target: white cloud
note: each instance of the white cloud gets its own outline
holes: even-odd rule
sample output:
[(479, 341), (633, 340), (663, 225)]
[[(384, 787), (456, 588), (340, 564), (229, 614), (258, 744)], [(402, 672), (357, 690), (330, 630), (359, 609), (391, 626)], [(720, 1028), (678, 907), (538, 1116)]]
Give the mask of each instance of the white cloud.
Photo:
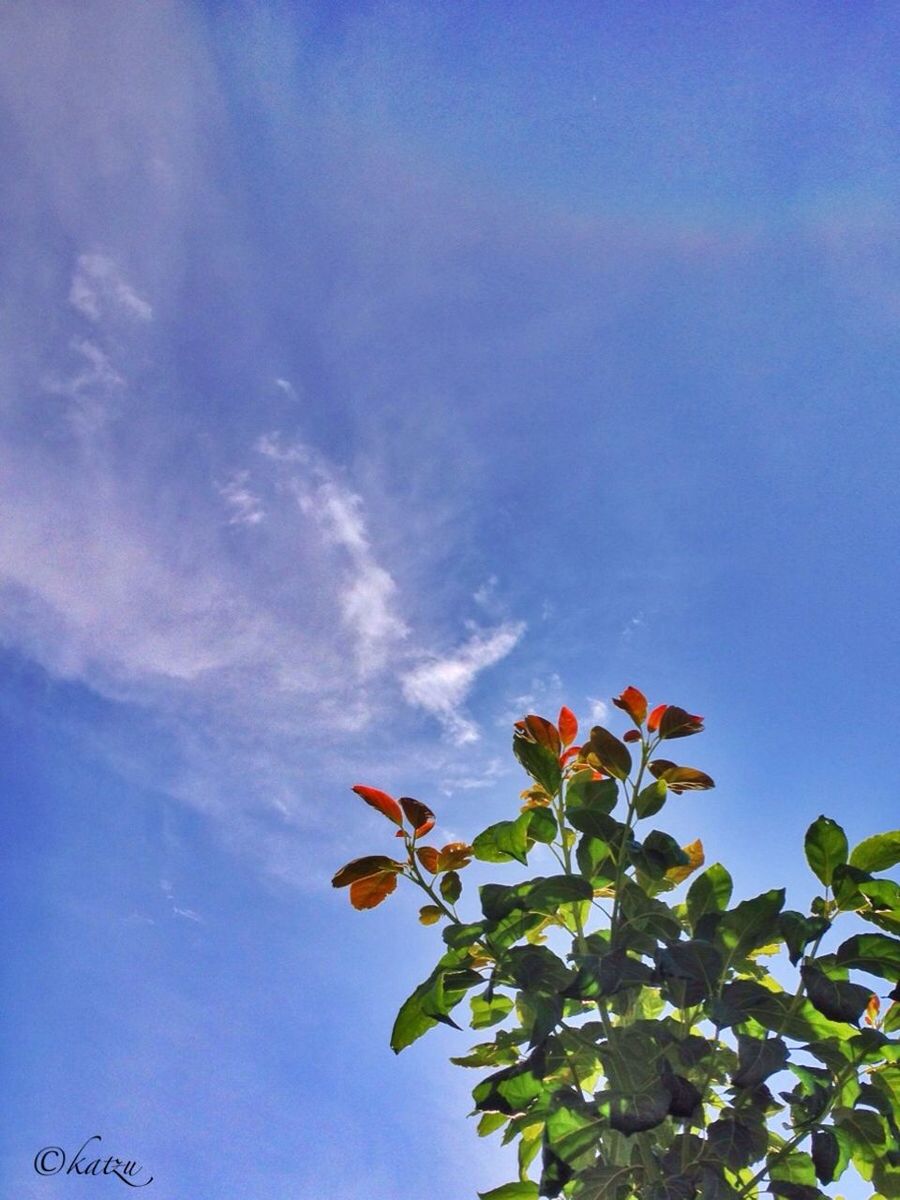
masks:
[(437, 718), (453, 741), (460, 746), (474, 741), (479, 737), (477, 726), (462, 709), (478, 674), (508, 656), (525, 631), (525, 623), (506, 622), (493, 630), (474, 633), (463, 646), (443, 657), (432, 656), (401, 676), (403, 694), (409, 703), (425, 710)]
[(588, 697), (588, 702), (590, 706), (589, 713), (589, 719), (593, 722), (597, 723), (603, 721), (609, 713), (609, 706), (603, 699)]
[(94, 322), (98, 322), (105, 317), (124, 317), (140, 321), (149, 321), (153, 314), (152, 306), (137, 293), (124, 277), (116, 263), (110, 258), (101, 254), (82, 254), (78, 258), (69, 293), (69, 302), (81, 315)]
[(261, 498), (249, 489), (250, 472), (245, 469), (234, 472), (225, 484), (218, 489), (230, 511), (229, 525), (247, 525), (252, 526), (260, 523), (265, 517), (265, 511)]

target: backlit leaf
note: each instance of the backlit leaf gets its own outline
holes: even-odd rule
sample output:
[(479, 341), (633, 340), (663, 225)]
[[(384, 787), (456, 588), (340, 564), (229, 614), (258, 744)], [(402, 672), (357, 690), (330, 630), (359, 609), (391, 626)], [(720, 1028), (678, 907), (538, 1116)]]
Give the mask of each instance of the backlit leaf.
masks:
[(673, 792), (680, 793), (687, 790), (706, 790), (716, 787), (713, 779), (707, 774), (695, 768), (677, 765), (667, 760), (659, 759), (649, 763), (648, 768), (655, 777), (664, 781)]
[(668, 706), (664, 704), (656, 707), (650, 712), (647, 721), (647, 727), (650, 732), (656, 732), (659, 728), (660, 722)]
[(524, 718), (525, 729), (538, 744), (545, 747), (558, 757), (562, 749), (560, 734), (556, 727), (545, 718), (532, 714)]
[(435, 823), (435, 815), (431, 809), (421, 802), (409, 797), (401, 797), (399, 802), (416, 836), (421, 837), (426, 835), (433, 827)]
[(854, 848), (849, 858), (850, 864), (868, 872), (875, 872), (888, 869), (900, 862), (900, 829), (871, 836)]
[(822, 815), (811, 824), (805, 835), (805, 850), (807, 861), (820, 882), (827, 886), (831, 884), (835, 868), (847, 862), (848, 844), (844, 830), (832, 819)]
[(394, 870), (386, 870), (355, 881), (350, 885), (349, 895), (351, 903), (355, 909), (362, 910), (374, 908), (396, 889), (397, 875)]
[(498, 1024), (513, 1010), (513, 1000), (508, 996), (501, 994), (495, 994), (488, 999), (487, 994), (473, 997), (470, 1001), (472, 1013), (471, 1026), (475, 1029), (485, 1028)]
[(705, 858), (703, 845), (701, 839), (697, 839), (682, 848), (688, 859), (688, 864), (675, 866), (667, 870), (665, 877), (674, 884), (680, 884), (703, 865)]
[(487, 1192), (478, 1193), (480, 1200), (538, 1200), (538, 1185), (530, 1181), (523, 1182), (517, 1181), (502, 1185)]
[(837, 950), (836, 957), (838, 964), (866, 971), (893, 982), (900, 982), (900, 940), (880, 934), (860, 934), (847, 939)]
[(787, 1044), (779, 1037), (760, 1039), (738, 1034), (738, 1051), (739, 1057), (738, 1070), (732, 1080), (735, 1087), (746, 1089), (756, 1088), (773, 1074), (783, 1069), (788, 1061), (789, 1054)]
[(669, 787), (664, 779), (657, 779), (654, 783), (641, 790), (634, 802), (635, 813), (639, 819), (647, 818), (656, 814), (665, 804)]
[(452, 871), (445, 874), (441, 880), (439, 886), (441, 895), (449, 904), (455, 904), (461, 895), (462, 887), (461, 881), (459, 875)]
[(424, 846), (416, 848), (416, 856), (421, 864), (429, 873), (433, 874), (437, 873), (439, 866), (439, 853), (436, 848), (429, 846)]
[(559, 749), (555, 750), (547, 745), (536, 740), (531, 736), (526, 727), (515, 732), (513, 739), (513, 750), (516, 757), (527, 773), (552, 797), (558, 792), (562, 776), (562, 769), (559, 762)]
[(419, 914), (419, 922), (425, 926), (435, 924), (444, 915), (441, 909), (437, 905), (431, 904), (420, 907)]
[(632, 768), (632, 758), (627, 746), (609, 731), (599, 726), (594, 726), (591, 731), (590, 740), (590, 748), (604, 770), (615, 777), (623, 780), (627, 778)]
[(647, 716), (647, 701), (644, 695), (635, 687), (629, 686), (617, 697), (612, 700), (613, 704), (627, 713), (639, 728)]
[(577, 735), (578, 729), (578, 722), (576, 717), (572, 710), (565, 706), (560, 709), (558, 720), (558, 728), (563, 747), (569, 747)]
[(473, 856), (473, 847), (463, 842), (447, 843), (440, 851), (438, 857), (438, 870), (441, 871), (462, 869), (470, 862)]
[(358, 858), (344, 865), (334, 876), (332, 880), (332, 886), (338, 888), (350, 885), (356, 881), (384, 871), (400, 871), (404, 865), (383, 855), (373, 855)]
[(731, 952), (732, 959), (744, 956), (753, 950), (771, 943), (778, 935), (778, 917), (784, 902), (785, 888), (768, 891), (750, 900), (742, 902), (724, 914), (718, 927), (717, 935)]
[(703, 728), (703, 718), (689, 713), (679, 707), (669, 705), (661, 715), (659, 723), (659, 733), (661, 738), (669, 740), (688, 736), (701, 732)]
[(400, 806), (395, 799), (383, 791), (363, 785), (354, 785), (351, 790), (361, 797), (365, 802), (376, 809), (398, 826), (403, 826), (403, 814)]
[(700, 920), (705, 914), (724, 911), (731, 897), (733, 886), (730, 874), (720, 863), (714, 863), (694, 881), (687, 893), (686, 902), (688, 917), (691, 927), (695, 931)]
[(490, 826), (473, 840), (472, 851), (478, 860), (490, 862), (505, 862), (515, 860), (526, 865), (527, 836), (531, 813), (526, 812), (514, 821), (502, 821)]

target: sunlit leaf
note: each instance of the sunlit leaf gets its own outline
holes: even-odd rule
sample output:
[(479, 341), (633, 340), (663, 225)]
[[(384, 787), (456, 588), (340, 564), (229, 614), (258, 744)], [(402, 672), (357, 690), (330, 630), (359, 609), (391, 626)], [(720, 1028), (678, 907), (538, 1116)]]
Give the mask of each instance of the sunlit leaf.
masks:
[(419, 913), (419, 922), (425, 926), (435, 924), (444, 914), (439, 906), (432, 904), (428, 904), (420, 908)]
[(403, 814), (400, 806), (395, 799), (383, 791), (363, 785), (354, 785), (351, 790), (361, 797), (365, 802), (376, 809), (398, 826), (403, 826)]
[(850, 864), (868, 872), (875, 872), (888, 869), (900, 862), (900, 830), (894, 830), (869, 837), (855, 847), (849, 857)]
[(435, 815), (431, 809), (421, 802), (409, 797), (401, 797), (399, 801), (403, 811), (408, 819), (416, 837), (425, 836), (433, 827), (435, 823)]
[(338, 888), (350, 885), (359, 880), (375, 874), (387, 871), (400, 871), (404, 865), (384, 855), (375, 855), (358, 858), (346, 864), (333, 876), (332, 885)]
[(674, 866), (666, 871), (665, 878), (677, 885), (684, 881), (704, 864), (705, 860), (704, 848), (701, 840), (697, 839), (682, 848), (688, 859), (687, 864)]
[(438, 870), (441, 871), (462, 869), (470, 862), (473, 856), (473, 847), (463, 842), (447, 843), (439, 852), (438, 861)]
[(496, 994), (490, 996), (486, 994), (472, 997), (470, 1001), (472, 1016), (470, 1023), (473, 1029), (485, 1028), (498, 1024), (513, 1010), (513, 1001), (508, 995)]
[(866, 971), (893, 982), (900, 982), (900, 940), (880, 934), (860, 934), (847, 939), (838, 949), (836, 953), (837, 962), (842, 965)]
[(730, 875), (721, 863), (714, 863), (693, 882), (687, 893), (686, 904), (689, 922), (694, 933), (703, 915), (713, 912), (720, 912), (726, 910), (734, 886)]
[(531, 814), (527, 811), (514, 821), (502, 821), (490, 826), (473, 840), (472, 851), (478, 860), (490, 862), (506, 862), (513, 859), (525, 865), (526, 860), (528, 830)]
[(355, 881), (350, 885), (349, 897), (354, 908), (361, 910), (374, 908), (396, 889), (397, 875), (394, 870), (386, 870)]
[(640, 791), (634, 801), (635, 813), (639, 819), (644, 819), (654, 815), (661, 810), (667, 799), (668, 785), (664, 779), (658, 779), (654, 782)]
[(451, 904), (455, 904), (461, 895), (462, 887), (461, 881), (459, 876), (454, 870), (445, 874), (440, 882), (440, 893), (444, 900)]
[(525, 1182), (517, 1181), (502, 1185), (487, 1192), (478, 1192), (480, 1200), (538, 1200), (538, 1185), (530, 1181)]
[(648, 763), (648, 769), (658, 779), (664, 780), (672, 791), (680, 794), (687, 790), (706, 790), (716, 787), (713, 779), (707, 774), (695, 768), (676, 765), (668, 760), (658, 759)]
[(513, 738), (513, 752), (525, 771), (551, 796), (558, 792), (562, 776), (562, 769), (559, 762), (559, 741), (558, 733), (555, 740), (556, 749), (535, 739), (531, 734), (526, 723), (523, 728), (516, 731)]
[(647, 715), (647, 699), (636, 687), (629, 686), (617, 697), (613, 698), (613, 704), (627, 713), (639, 729)]

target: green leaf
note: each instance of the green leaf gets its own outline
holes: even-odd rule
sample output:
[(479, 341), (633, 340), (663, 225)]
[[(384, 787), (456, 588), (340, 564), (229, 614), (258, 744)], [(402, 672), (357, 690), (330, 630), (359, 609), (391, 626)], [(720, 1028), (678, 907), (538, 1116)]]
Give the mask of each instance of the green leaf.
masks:
[(833, 820), (821, 814), (810, 826), (805, 835), (805, 850), (807, 861), (820, 882), (827, 886), (831, 885), (835, 867), (846, 863), (848, 855), (848, 842), (844, 830)]
[(697, 940), (672, 942), (657, 952), (656, 962), (659, 974), (665, 985), (665, 994), (676, 1007), (682, 1008), (693, 1006), (715, 995), (718, 991), (724, 967), (723, 959), (719, 950), (708, 942)]
[(704, 915), (711, 912), (721, 912), (725, 910), (731, 897), (733, 886), (730, 874), (720, 863), (714, 863), (695, 879), (688, 891), (686, 898), (686, 906), (688, 918), (692, 931), (696, 932), (697, 925)]
[(494, 1113), (485, 1113), (480, 1118), (477, 1125), (477, 1133), (479, 1137), (483, 1137), (487, 1136), (501, 1128), (507, 1124), (508, 1119), (504, 1114)]
[(558, 757), (549, 746), (539, 743), (523, 733), (515, 733), (513, 740), (513, 752), (525, 771), (552, 796), (556, 795), (561, 784), (562, 772)]
[(480, 1200), (538, 1200), (538, 1185), (530, 1181), (525, 1182), (518, 1181), (502, 1185), (487, 1192), (478, 1193)]
[(660, 811), (666, 802), (668, 790), (668, 786), (664, 779), (658, 779), (640, 792), (635, 799), (634, 804), (636, 815), (640, 820), (654, 815)]
[(441, 879), (439, 887), (442, 898), (452, 905), (460, 898), (462, 888), (461, 880), (457, 872), (451, 871), (444, 875)]
[(869, 872), (874, 872), (888, 869), (900, 862), (900, 829), (870, 836), (854, 848), (849, 859), (851, 865)]
[(444, 914), (442, 909), (438, 906), (433, 904), (428, 904), (420, 908), (419, 913), (419, 920), (422, 925), (431, 925), (439, 921)]
[(619, 787), (615, 779), (594, 779), (590, 772), (580, 772), (571, 778), (566, 790), (566, 801), (567, 811), (579, 808), (586, 808), (607, 814), (613, 811), (619, 799)]
[(773, 942), (778, 938), (778, 917), (784, 903), (785, 888), (768, 891), (750, 900), (744, 901), (725, 913), (718, 927), (717, 935), (729, 951), (732, 960), (745, 956), (753, 950)]
[(556, 992), (564, 990), (573, 978), (573, 973), (547, 946), (533, 945), (513, 947), (503, 958), (503, 972), (520, 988), (533, 991)]
[(490, 826), (475, 838), (472, 844), (474, 856), (481, 861), (494, 862), (504, 862), (515, 860), (526, 865), (527, 840), (530, 821), (530, 811), (527, 811), (514, 821), (502, 821)]
[(600, 886), (610, 883), (615, 879), (616, 870), (609, 844), (604, 840), (584, 834), (579, 841), (576, 853), (576, 859), (579, 869), (585, 877)]
[(485, 1028), (498, 1024), (513, 1010), (513, 1000), (508, 996), (501, 994), (496, 994), (489, 998), (485, 995), (471, 997), (470, 1004), (472, 1012), (471, 1027), (475, 1029)]
[(591, 729), (589, 746), (604, 770), (609, 774), (621, 780), (627, 779), (632, 769), (632, 757), (626, 745), (610, 732), (602, 727), (596, 726)]
[(493, 1074), (475, 1086), (473, 1093), (476, 1110), (480, 1112), (493, 1111), (513, 1116), (526, 1112), (530, 1106), (546, 1089), (543, 1081), (544, 1061), (543, 1048), (538, 1048), (525, 1060)]
[(725, 1116), (709, 1125), (707, 1132), (708, 1145), (711, 1152), (725, 1163), (731, 1170), (736, 1171), (757, 1161), (765, 1154), (768, 1144), (768, 1138), (765, 1126), (744, 1122), (734, 1116)]
[(801, 968), (801, 976), (810, 1001), (816, 1009), (831, 1020), (858, 1023), (868, 1003), (871, 993), (870, 989), (845, 981), (831, 979), (813, 964), (807, 964)]
[(793, 910), (785, 910), (779, 915), (778, 926), (780, 935), (787, 945), (791, 964), (796, 965), (808, 945), (822, 936), (831, 927), (831, 922), (822, 916), (806, 917), (802, 914)]
[(575, 958), (578, 973), (575, 980), (566, 990), (566, 995), (574, 998), (594, 1000), (613, 995), (628, 988), (648, 984), (652, 978), (652, 971), (646, 964), (632, 957), (623, 948), (601, 955), (582, 955)]
[(631, 857), (635, 865), (646, 875), (655, 880), (661, 879), (671, 868), (688, 865), (690, 860), (686, 852), (671, 835), (654, 829), (647, 836), (641, 845), (633, 850)]
[(847, 939), (836, 951), (836, 960), (838, 964), (852, 968), (863, 970), (893, 982), (900, 982), (900, 940), (880, 934), (860, 934)]
[(635, 1168), (628, 1165), (610, 1165), (592, 1167), (580, 1172), (576, 1189), (573, 1194), (575, 1200), (616, 1200), (627, 1186), (629, 1196), (632, 1191), (630, 1181), (634, 1178)]
[(773, 1074), (783, 1069), (788, 1061), (789, 1053), (786, 1043), (779, 1037), (760, 1039), (738, 1034), (738, 1072), (731, 1078), (735, 1087), (750, 1089), (756, 1088)]
[(826, 1184), (833, 1182), (839, 1173), (839, 1167), (842, 1157), (842, 1146), (833, 1128), (822, 1128), (815, 1131), (812, 1136), (811, 1151), (811, 1156), (816, 1177), (819, 1183)]
[(592, 899), (593, 889), (589, 880), (573, 875), (556, 875), (539, 880), (529, 891), (527, 899), (529, 908), (548, 914), (554, 913), (563, 904)]
[(469, 988), (484, 982), (478, 972), (456, 966), (459, 959), (452, 957), (459, 952), (450, 951), (427, 979), (419, 985), (402, 1006), (395, 1021), (391, 1036), (391, 1047), (396, 1054), (411, 1044), (436, 1024), (440, 1022), (456, 1026), (448, 1015), (461, 1000)]
[(558, 832), (558, 825), (556, 817), (551, 809), (544, 807), (530, 809), (530, 817), (528, 825), (528, 837), (535, 841), (547, 844), (554, 842)]

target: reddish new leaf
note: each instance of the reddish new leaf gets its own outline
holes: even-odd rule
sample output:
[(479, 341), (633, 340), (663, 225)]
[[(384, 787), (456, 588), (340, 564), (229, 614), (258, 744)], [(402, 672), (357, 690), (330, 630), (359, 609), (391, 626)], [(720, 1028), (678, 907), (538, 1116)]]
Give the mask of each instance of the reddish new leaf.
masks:
[(433, 828), (436, 819), (433, 811), (421, 802), (409, 797), (401, 797), (399, 802), (406, 816), (413, 828), (416, 837), (424, 836)]
[(581, 747), (574, 745), (568, 748), (560, 757), (560, 765), (564, 766), (576, 756), (579, 754)]
[(610, 774), (622, 780), (626, 779), (631, 771), (632, 763), (631, 755), (626, 745), (610, 732), (600, 726), (596, 726), (591, 729), (590, 744), (590, 750), (602, 768)]
[(460, 842), (446, 844), (440, 851), (438, 863), (438, 870), (443, 871), (460, 869), (468, 865), (472, 858), (473, 852), (472, 848), (469, 844)]
[(665, 739), (671, 739), (688, 736), (703, 731), (703, 718), (688, 713), (683, 709), (676, 706), (668, 706), (662, 714), (659, 724), (660, 736)]
[(623, 741), (627, 743), (632, 743), (640, 741), (641, 737), (641, 733), (637, 730), (628, 730), (623, 735)]
[(397, 862), (384, 855), (373, 855), (359, 858), (345, 864), (333, 877), (332, 882), (333, 887), (343, 887), (351, 884), (358, 880), (381, 872), (401, 870), (403, 864)]
[(398, 826), (403, 826), (403, 814), (397, 801), (386, 793), (377, 789), (361, 785), (356, 785), (351, 789), (367, 803), (376, 809)]
[(663, 704), (654, 708), (650, 713), (647, 722), (647, 727), (650, 732), (656, 732), (659, 727), (660, 722), (668, 706)]
[(417, 847), (416, 854), (419, 861), (431, 874), (436, 874), (438, 870), (439, 853), (437, 849), (431, 846)]
[(358, 880), (351, 884), (349, 895), (352, 906), (359, 910), (374, 908), (395, 890), (397, 876), (393, 870), (381, 872)]
[(546, 747), (552, 751), (554, 755), (559, 755), (562, 748), (559, 732), (555, 726), (545, 718), (531, 714), (524, 718), (524, 725), (527, 732), (535, 742)]
[(627, 713), (639, 728), (647, 716), (647, 699), (636, 687), (630, 686), (622, 692), (620, 696), (613, 699), (613, 704)]
[(558, 730), (564, 747), (568, 747), (574, 740), (577, 735), (578, 729), (578, 722), (574, 712), (564, 705), (560, 710), (558, 718)]

